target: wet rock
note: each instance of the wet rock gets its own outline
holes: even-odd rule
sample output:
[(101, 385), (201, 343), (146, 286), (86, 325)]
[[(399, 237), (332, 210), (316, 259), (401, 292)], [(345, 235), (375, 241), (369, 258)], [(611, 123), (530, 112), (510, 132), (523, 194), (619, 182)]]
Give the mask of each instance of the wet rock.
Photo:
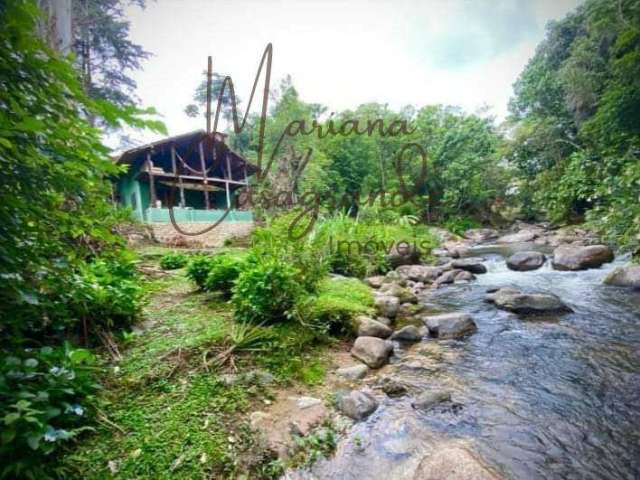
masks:
[(486, 296), (486, 301), (493, 303), (499, 308), (522, 314), (549, 313), (568, 313), (573, 311), (569, 307), (565, 305), (559, 297), (551, 294), (535, 293), (529, 294), (520, 292), (520, 291), (508, 288), (503, 288)]
[(400, 304), (399, 299), (396, 297), (388, 295), (379, 295), (374, 300), (374, 304), (380, 316), (391, 318), (395, 318)]
[(367, 366), (363, 364), (357, 365), (350, 367), (346, 367), (336, 370), (337, 375), (349, 380), (358, 380), (364, 378), (369, 370)]
[(534, 251), (521, 251), (523, 252), (518, 252), (509, 257), (506, 262), (508, 268), (517, 271), (526, 271), (538, 269), (545, 263), (546, 257), (542, 253)]
[(404, 266), (400, 266), (395, 271), (404, 278), (417, 282), (430, 283), (434, 281), (444, 270), (442, 267), (427, 266), (421, 265), (408, 265)]
[(640, 289), (640, 265), (628, 265), (623, 267), (619, 267), (614, 270), (605, 278), (604, 283), (610, 285), (635, 288), (636, 289)]
[(440, 403), (451, 401), (451, 395), (449, 391), (441, 390), (435, 390), (433, 391), (429, 390), (422, 393), (415, 398), (412, 402), (412, 407), (415, 409), (425, 411)]
[(455, 269), (459, 269), (467, 271), (476, 274), (482, 274), (487, 272), (486, 266), (482, 263), (484, 260), (483, 258), (475, 257), (460, 259), (451, 261), (451, 266)]
[(439, 285), (454, 283), (457, 275), (464, 271), (462, 270), (456, 269), (446, 271), (439, 276), (433, 284), (438, 287)]
[(424, 307), (419, 304), (404, 303), (400, 305), (396, 318), (399, 319), (408, 319), (413, 317), (422, 311)]
[(378, 384), (382, 391), (390, 397), (397, 397), (405, 395), (408, 391), (407, 385), (391, 377), (386, 376), (380, 379)]
[(385, 338), (389, 337), (392, 333), (391, 328), (375, 320), (365, 316), (358, 316), (356, 319), (356, 323), (358, 326), (357, 331), (357, 335), (360, 336), (374, 337)]
[(339, 411), (345, 415), (357, 421), (364, 419), (374, 412), (378, 406), (377, 400), (370, 394), (364, 391), (353, 390), (348, 392), (339, 392), (336, 397), (336, 405)]
[(466, 283), (471, 281), (475, 279), (476, 278), (474, 274), (468, 271), (461, 271), (456, 275), (454, 279), (454, 283)]
[(393, 350), (393, 344), (389, 341), (374, 337), (361, 336), (357, 338), (351, 351), (351, 355), (364, 363), (374, 369), (382, 367), (387, 362), (389, 357)]
[(412, 480), (500, 480), (502, 477), (495, 473), (485, 465), (482, 461), (461, 445), (457, 445), (451, 441), (451, 444), (447, 444), (440, 446), (431, 452), (421, 460)]
[(380, 293), (387, 296), (390, 295), (398, 298), (401, 303), (417, 303), (417, 298), (411, 290), (401, 286), (396, 283), (384, 283), (379, 290)]
[(484, 242), (493, 239), (498, 238), (499, 234), (496, 230), (488, 228), (477, 228), (475, 229), (470, 229), (464, 232), (464, 237), (475, 242)]
[(366, 281), (369, 286), (376, 289), (381, 287), (385, 279), (385, 276), (373, 276), (367, 278)]
[(582, 270), (590, 268), (598, 268), (604, 263), (610, 262), (614, 259), (614, 255), (611, 249), (607, 245), (575, 246), (564, 245), (554, 249), (554, 257), (552, 263), (554, 269), (559, 270)]
[(530, 242), (534, 240), (538, 236), (538, 232), (531, 230), (522, 230), (518, 232), (500, 237), (496, 241), (496, 243), (508, 244), (511, 243), (519, 243)]
[(408, 325), (398, 330), (391, 335), (391, 340), (401, 341), (406, 342), (417, 342), (421, 340), (423, 336), (421, 330), (417, 327), (413, 325)]
[(405, 242), (396, 242), (388, 255), (386, 255), (386, 259), (392, 269), (402, 265), (407, 265), (418, 264), (420, 260), (420, 251), (412, 244)]
[(466, 313), (449, 313), (440, 315), (424, 317), (424, 320), (431, 335), (439, 339), (459, 338), (473, 333), (477, 330), (477, 326), (470, 315)]
[(383, 284), (391, 283), (395, 283), (401, 286), (406, 286), (406, 278), (401, 275), (395, 270), (391, 270), (386, 274), (384, 279)]

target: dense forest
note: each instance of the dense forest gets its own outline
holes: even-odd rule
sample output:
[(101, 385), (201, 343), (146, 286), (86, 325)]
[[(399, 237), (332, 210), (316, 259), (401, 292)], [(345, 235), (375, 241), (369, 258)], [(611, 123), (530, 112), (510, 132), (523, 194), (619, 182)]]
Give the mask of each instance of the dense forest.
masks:
[[(218, 331), (201, 344), (184, 345), (177, 355), (190, 349), (192, 363), (204, 358), (205, 367), (228, 366), (240, 352), (271, 351), (261, 365), (289, 379), (296, 377), (286, 364), (303, 365), (309, 350), (349, 334), (351, 317), (370, 311), (372, 302), (358, 281), (348, 278), (340, 289), (326, 280), (328, 273), (362, 278), (391, 269), (380, 252), (361, 255), (327, 249), (329, 239), (392, 240), (418, 238), (434, 249), (440, 241), (430, 227), (445, 228), (456, 235), (475, 227), (503, 227), (517, 220), (550, 222), (554, 226), (579, 224), (596, 232), (618, 249), (640, 255), (640, 0), (587, 0), (562, 20), (549, 23), (545, 37), (515, 83), (507, 120), (501, 123), (483, 112), (471, 113), (450, 105), (408, 106), (397, 111), (377, 102), (338, 112), (302, 100), (290, 77), (274, 88), (265, 133), (265, 155), (277, 154), (268, 175), (256, 187), (254, 210), (261, 224), (247, 252), (219, 257), (198, 257), (189, 263), (186, 276), (203, 292), (219, 291), (237, 323), (230, 334)], [(126, 342), (156, 284), (144, 282), (138, 269), (139, 259), (120, 234), (131, 221), (129, 213), (110, 202), (112, 179), (121, 172), (104, 143), (104, 134), (128, 127), (166, 133), (152, 110), (139, 107), (130, 73), (141, 66), (148, 53), (127, 39), (128, 25), (123, 18), (123, 2), (79, 2), (72, 60), (49, 46), (41, 34), (42, 15), (35, 0), (7, 0), (0, 4), (0, 218), (0, 459), (0, 478), (68, 478), (91, 471), (91, 460), (80, 460), (74, 446), (92, 436), (94, 427), (117, 429), (102, 411), (99, 380), (104, 378), (104, 350)], [(380, 119), (385, 126), (403, 121), (412, 128), (407, 134), (311, 135), (282, 136), (288, 125), (300, 120), (327, 128), (355, 119), (362, 125)], [(250, 160), (257, 159), (259, 118), (251, 112), (246, 130), (233, 131), (229, 96), (223, 98), (230, 145)], [(320, 199), (311, 212), (316, 222), (310, 235), (294, 242), (286, 232), (305, 198)], [(248, 401), (237, 386), (225, 391), (216, 383), (215, 395), (237, 394), (237, 404), (220, 403), (220, 415), (243, 410)], [(229, 474), (229, 453), (216, 444), (221, 460), (207, 472)], [(172, 390), (171, 382), (150, 377), (139, 383), (159, 392)], [(197, 115), (207, 94), (200, 85), (187, 112)], [(385, 193), (409, 190), (412, 197), (395, 203)], [(291, 194), (278, 204), (259, 200), (280, 191)], [(164, 260), (183, 267), (188, 261), (180, 255)], [(426, 176), (419, 150), (405, 145), (418, 145), (426, 155)], [(217, 76), (213, 93), (216, 97), (223, 80)], [(177, 429), (189, 416), (174, 418)], [(183, 460), (198, 467), (200, 457)], [(145, 466), (153, 473), (153, 453)], [(122, 475), (142, 475), (133, 467)], [(216, 425), (225, 439), (227, 425)], [(281, 326), (283, 317), (297, 327)], [(205, 388), (210, 380), (197, 376)]]

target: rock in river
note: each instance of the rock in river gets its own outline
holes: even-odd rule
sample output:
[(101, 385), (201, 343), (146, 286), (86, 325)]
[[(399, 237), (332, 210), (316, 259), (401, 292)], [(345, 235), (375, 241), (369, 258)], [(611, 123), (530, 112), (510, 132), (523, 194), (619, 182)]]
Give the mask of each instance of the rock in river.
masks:
[(408, 325), (392, 333), (391, 340), (401, 341), (408, 342), (416, 342), (421, 340), (423, 335), (419, 328), (413, 325)]
[(605, 278), (604, 283), (610, 285), (629, 287), (640, 289), (640, 265), (628, 265), (626, 266), (617, 268), (613, 271)]
[(363, 364), (348, 367), (344, 367), (336, 370), (336, 374), (348, 380), (356, 380), (364, 378), (369, 370), (367, 366)]
[(412, 479), (414, 480), (498, 480), (502, 477), (495, 473), (461, 443), (457, 442), (446, 442), (433, 450), (421, 460), (419, 465)]
[(614, 259), (614, 255), (611, 249), (605, 245), (578, 246), (570, 245), (564, 245), (554, 249), (553, 267), (557, 270), (581, 270), (600, 267), (604, 263), (610, 262)]
[(515, 243), (521, 243), (530, 242), (534, 240), (538, 236), (537, 232), (530, 230), (522, 230), (516, 233), (503, 236), (497, 239), (496, 243), (504, 244)]
[(436, 405), (451, 400), (451, 396), (450, 392), (443, 390), (435, 390), (433, 391), (427, 391), (423, 392), (415, 398), (412, 402), (412, 407), (419, 410), (427, 410)]
[(440, 315), (423, 317), (431, 335), (441, 339), (458, 338), (475, 332), (477, 328), (475, 323), (470, 315), (465, 313), (450, 313)]
[(370, 337), (362, 336), (357, 338), (351, 351), (352, 356), (360, 360), (372, 368), (380, 368), (386, 363), (393, 350), (393, 344), (392, 342), (375, 337)]
[(476, 228), (474, 229), (469, 229), (464, 232), (463, 236), (467, 239), (471, 240), (475, 242), (483, 242), (488, 240), (498, 238), (498, 233), (496, 230), (488, 228)]
[(546, 258), (544, 254), (534, 251), (521, 251), (523, 252), (518, 252), (509, 257), (506, 262), (508, 268), (517, 271), (526, 271), (538, 269), (545, 263)]
[(497, 307), (517, 313), (525, 314), (546, 313), (569, 313), (573, 311), (564, 304), (560, 298), (551, 294), (535, 293), (529, 294), (516, 290), (508, 288), (503, 288), (486, 296), (486, 302), (494, 303)]
[(392, 333), (391, 328), (387, 326), (382, 323), (365, 316), (359, 316), (356, 318), (357, 330), (357, 336), (364, 336), (384, 338), (389, 337)]
[(336, 406), (343, 414), (355, 420), (361, 420), (367, 417), (377, 409), (378, 403), (376, 399), (370, 394), (364, 391), (353, 390), (348, 392), (339, 392), (336, 397)]
[(453, 260), (450, 265), (455, 269), (459, 269), (467, 271), (476, 274), (482, 274), (487, 272), (486, 266), (482, 262), (485, 260), (482, 258), (470, 257), (468, 258)]

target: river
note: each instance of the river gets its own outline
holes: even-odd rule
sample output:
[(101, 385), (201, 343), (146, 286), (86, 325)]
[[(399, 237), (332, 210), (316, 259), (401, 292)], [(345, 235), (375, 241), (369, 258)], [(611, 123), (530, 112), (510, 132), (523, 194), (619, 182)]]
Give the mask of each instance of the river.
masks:
[[(381, 397), (380, 408), (366, 420), (356, 424), (339, 444), (335, 456), (318, 462), (310, 471), (298, 472), (294, 478), (317, 479), (411, 479), (421, 458), (443, 445), (464, 445), (504, 478), (525, 479), (640, 479), (640, 294), (633, 290), (602, 285), (602, 280), (611, 269), (625, 262), (623, 257), (598, 269), (574, 272), (554, 271), (548, 261), (539, 271), (515, 272), (507, 269), (501, 248), (484, 246), (470, 253), (484, 256), (488, 272), (470, 284), (454, 285), (429, 292), (421, 301), (432, 313), (462, 311), (472, 314), (479, 330), (465, 339), (444, 341), (428, 339), (411, 346), (398, 345), (391, 363), (380, 374), (392, 375), (423, 389), (446, 389), (452, 392), (452, 400), (426, 412), (417, 412), (411, 406), (411, 396), (396, 398)], [(575, 313), (549, 317), (520, 317), (483, 301), (488, 288), (512, 287), (525, 291), (557, 294)]]

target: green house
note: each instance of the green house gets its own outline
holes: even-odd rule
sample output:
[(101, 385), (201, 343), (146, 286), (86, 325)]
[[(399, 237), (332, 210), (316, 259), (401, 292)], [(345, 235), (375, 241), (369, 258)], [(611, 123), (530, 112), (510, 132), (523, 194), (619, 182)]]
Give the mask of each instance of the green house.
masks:
[(126, 151), (116, 159), (117, 164), (128, 165), (127, 172), (119, 177), (115, 183), (115, 198), (118, 203), (131, 208), (139, 221), (154, 224), (170, 223), (170, 210), (172, 206), (174, 219), (177, 223), (214, 223), (222, 218), (226, 212), (225, 222), (253, 222), (252, 213), (238, 200), (241, 189), (248, 187), (250, 177), (257, 172), (257, 168), (225, 145), (226, 134), (216, 133), (207, 135), (204, 131), (196, 131), (161, 140)]

